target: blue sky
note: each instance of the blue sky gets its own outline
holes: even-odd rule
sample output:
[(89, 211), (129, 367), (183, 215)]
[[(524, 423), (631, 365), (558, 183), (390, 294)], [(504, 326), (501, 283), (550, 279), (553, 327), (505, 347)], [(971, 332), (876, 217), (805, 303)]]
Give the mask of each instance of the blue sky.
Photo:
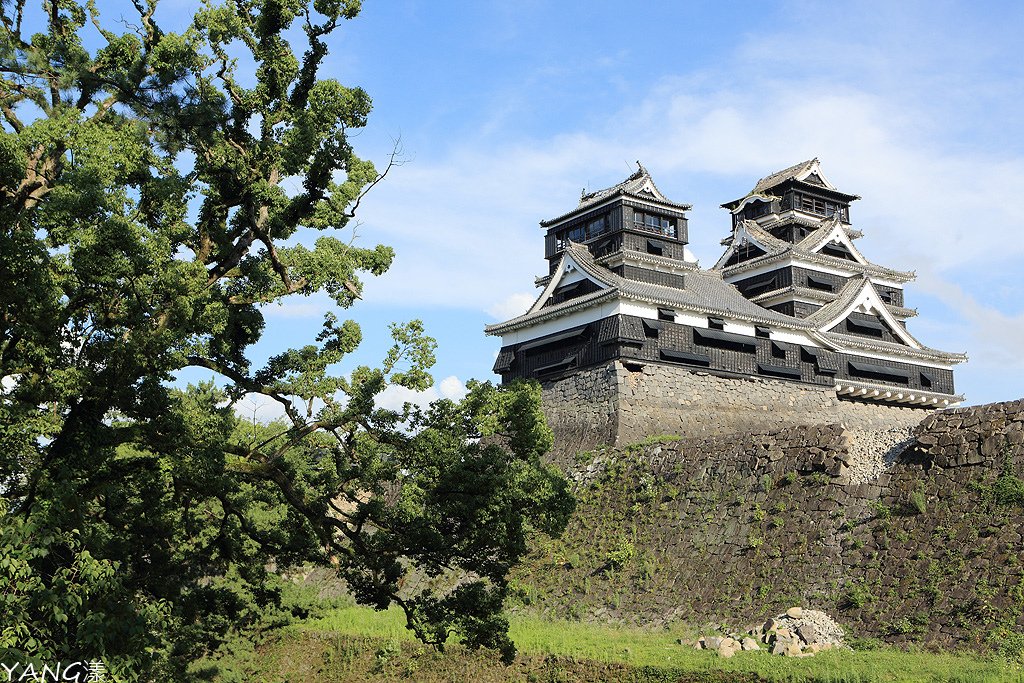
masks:
[[(421, 317), (439, 344), (435, 395), (456, 396), (466, 378), (495, 379), (490, 370), (500, 340), (484, 336), (482, 326), (523, 312), (536, 294), (532, 279), (545, 271), (541, 221), (573, 208), (581, 190), (605, 187), (624, 179), (641, 159), (665, 195), (695, 206), (690, 215), (691, 249), (706, 268), (717, 260), (730, 222), (720, 203), (742, 196), (764, 175), (817, 155), (828, 178), (841, 189), (864, 197), (851, 208), (852, 223), (866, 235), (857, 245), (874, 262), (919, 273), (906, 290), (907, 305), (920, 311), (908, 327), (927, 346), (970, 353), (971, 361), (956, 371), (957, 388), (971, 404), (1024, 397), (1024, 249), (1021, 198), (1024, 193), (1024, 144), (1021, 137), (1024, 78), (1018, 38), (1024, 28), (1024, 5), (1019, 3), (913, 2), (471, 2), (373, 1), (334, 38), (326, 72), (346, 84), (363, 86), (374, 100), (374, 114), (354, 143), (363, 155), (381, 163), (399, 136), (408, 160), (366, 199), (359, 213), (358, 238), (362, 244), (390, 243), (399, 255), (390, 273), (366, 283), (365, 300), (349, 313), (363, 325), (366, 341), (358, 357), (371, 361), (384, 355), (387, 322)], [(268, 335), (255, 351), (256, 357), (314, 337), (327, 302), (314, 298), (267, 309)]]

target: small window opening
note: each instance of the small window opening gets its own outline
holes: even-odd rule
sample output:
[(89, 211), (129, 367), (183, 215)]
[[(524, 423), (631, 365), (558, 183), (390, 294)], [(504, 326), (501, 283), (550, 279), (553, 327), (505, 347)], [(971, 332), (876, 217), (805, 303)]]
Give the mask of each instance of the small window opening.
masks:
[(823, 278), (807, 275), (807, 284), (809, 288), (823, 291), (834, 292), (834, 285), (829, 281)]
[(718, 330), (724, 330), (724, 320), (720, 318), (710, 317), (708, 319), (708, 328)]
[(675, 311), (672, 309), (662, 308), (658, 308), (658, 319), (662, 321), (675, 322)]

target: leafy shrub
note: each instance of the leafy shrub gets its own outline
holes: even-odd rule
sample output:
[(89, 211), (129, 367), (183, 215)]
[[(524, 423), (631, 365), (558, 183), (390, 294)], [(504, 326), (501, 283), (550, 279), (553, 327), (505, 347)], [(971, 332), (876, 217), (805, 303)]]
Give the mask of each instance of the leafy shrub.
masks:
[(892, 514), (892, 510), (886, 505), (880, 501), (873, 501), (870, 505), (875, 512), (878, 519), (884, 522), (891, 520)]
[(998, 505), (1024, 507), (1024, 481), (1008, 472), (1004, 471), (994, 483), (991, 490), (993, 499)]
[(909, 502), (910, 508), (918, 514), (925, 514), (927, 511), (927, 504), (924, 493), (918, 490), (914, 490), (909, 497)]
[(633, 544), (629, 541), (625, 539), (620, 539), (616, 545), (606, 556), (606, 563), (609, 567), (618, 569), (625, 566), (636, 557), (636, 550)]
[(871, 591), (869, 586), (861, 579), (850, 584), (839, 606), (844, 609), (859, 609), (876, 598)]
[(994, 646), (999, 655), (1010, 661), (1024, 664), (1024, 632), (1014, 631), (1003, 629), (992, 634), (990, 641)]

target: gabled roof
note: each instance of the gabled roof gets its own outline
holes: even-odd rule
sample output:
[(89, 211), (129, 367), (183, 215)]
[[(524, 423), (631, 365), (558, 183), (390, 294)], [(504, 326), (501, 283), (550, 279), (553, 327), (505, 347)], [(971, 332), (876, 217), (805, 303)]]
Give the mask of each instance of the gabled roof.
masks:
[(795, 249), (815, 253), (819, 253), (829, 242), (838, 242), (844, 245), (861, 265), (871, 265), (855, 245), (846, 230), (838, 214), (822, 222), (820, 226), (794, 245)]
[(844, 320), (857, 309), (861, 309), (865, 312), (872, 312), (884, 321), (891, 329), (894, 335), (898, 337), (908, 346), (916, 350), (920, 350), (926, 348), (904, 328), (894, 316), (869, 279), (864, 276), (856, 276), (847, 281), (835, 300), (823, 306), (805, 319), (823, 332), (831, 329)]
[(833, 191), (839, 190), (829, 182), (821, 171), (819, 159), (815, 157), (769, 175), (759, 180), (750, 194), (759, 194), (764, 193), (788, 180), (795, 180), (802, 181), (816, 175), (820, 182), (813, 182)]
[(722, 204), (723, 207), (734, 211), (745, 203), (748, 198), (755, 196), (771, 196), (773, 189), (789, 181), (803, 182), (823, 189), (851, 201), (861, 198), (857, 195), (849, 194), (841, 191), (828, 180), (821, 170), (818, 158), (813, 158), (764, 177), (759, 180), (751, 191), (741, 199)]
[[(605, 301), (611, 297), (619, 297), (706, 315), (718, 315), (737, 320), (801, 330), (814, 330), (813, 326), (803, 320), (760, 307), (743, 297), (735, 287), (724, 282), (716, 272), (697, 269), (687, 273), (685, 290), (626, 279), (597, 264), (585, 246), (570, 242), (562, 256), (554, 275), (536, 302), (526, 314), (502, 323), (486, 326), (485, 331), (489, 334), (501, 334), (532, 325), (544, 320)], [(590, 279), (601, 284), (604, 289), (545, 308), (544, 303), (570, 268), (575, 268)]]
[[(773, 236), (752, 220), (746, 220), (734, 227), (733, 238), (729, 247), (713, 268), (731, 276), (740, 273), (787, 258), (850, 271), (858, 271), (897, 282), (909, 282), (916, 278), (916, 273), (900, 271), (873, 264), (864, 259), (864, 263), (852, 261), (810, 250), (801, 245), (813, 245), (818, 240), (824, 241), (816, 246), (819, 250), (836, 236), (857, 256), (864, 258), (854, 246), (848, 236), (840, 230), (833, 235), (831, 231), (821, 232), (823, 228), (818, 229), (796, 244), (792, 244)], [(746, 241), (750, 241), (766, 252), (765, 254), (730, 266), (725, 266), (731, 256)]]
[(692, 205), (675, 202), (666, 197), (657, 187), (646, 168), (638, 161), (638, 170), (621, 182), (611, 187), (588, 193), (584, 191), (581, 195), (578, 206), (573, 210), (552, 219), (541, 221), (541, 226), (547, 226), (561, 221), (567, 217), (598, 205), (605, 201), (618, 196), (627, 196), (670, 206), (681, 211), (686, 211), (692, 209)]

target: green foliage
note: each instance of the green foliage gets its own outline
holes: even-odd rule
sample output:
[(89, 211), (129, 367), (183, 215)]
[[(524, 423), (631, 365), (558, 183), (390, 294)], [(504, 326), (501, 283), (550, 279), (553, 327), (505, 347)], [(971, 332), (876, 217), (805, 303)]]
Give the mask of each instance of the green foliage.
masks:
[[(513, 651), (502, 612), (508, 569), (524, 554), (529, 532), (558, 533), (573, 507), (562, 478), (538, 460), (551, 444), (535, 384), (503, 388), (473, 383), (465, 400), (391, 411), (378, 408), (374, 399), (391, 384), (419, 390), (429, 386), (434, 344), (418, 322), (395, 326), (379, 366), (338, 370), (362, 339), (358, 325), (327, 313), (319, 337), (253, 367), (246, 353), (265, 331), (263, 307), (322, 292), (344, 309), (359, 299), (363, 276), (384, 274), (395, 255), (387, 246), (357, 246), (343, 235), (362, 196), (386, 174), (355, 154), (347, 135), (366, 123), (371, 103), (365, 92), (319, 76), (330, 35), (360, 10), (358, 0), (206, 2), (181, 34), (162, 30), (156, 0), (132, 3), (138, 15), (105, 23), (94, 3), (10, 1), (0, 7), (0, 374), (0, 657), (5, 663), (102, 659), (119, 680), (187, 680), (188, 661), (215, 648), (230, 631), (285, 621), (284, 586), (266, 567), (301, 562), (333, 563), (360, 600), (379, 608), (398, 603), (417, 635), (440, 646), (454, 632), (468, 645)], [(232, 404), (253, 393), (281, 405), (285, 418), (270, 425), (242, 422)], [(176, 389), (173, 378), (196, 367), (217, 374), (217, 382)], [(401, 589), (411, 574), (438, 580), (417, 589)], [(313, 247), (298, 244), (300, 233), (317, 235)]]
[(1010, 661), (1020, 664), (1024, 664), (1024, 632), (1008, 628), (995, 630), (990, 636), (989, 641), (999, 655)]
[(1008, 471), (1004, 470), (994, 483), (991, 490), (992, 499), (996, 504), (1006, 506), (1014, 506), (1024, 508), (1024, 480), (1013, 475)]
[(890, 507), (880, 501), (873, 501), (869, 503), (870, 507), (874, 510), (877, 518), (884, 523), (886, 523), (890, 521), (892, 517), (892, 511)]
[(832, 480), (830, 476), (824, 472), (814, 472), (803, 479), (803, 484), (805, 487), (818, 488), (824, 487), (830, 484)]
[(621, 538), (607, 554), (605, 560), (607, 565), (612, 568), (617, 569), (621, 568), (629, 564), (636, 557), (636, 550), (633, 544), (629, 541)]
[(918, 514), (925, 514), (927, 511), (927, 503), (925, 495), (921, 490), (914, 490), (909, 496), (908, 500), (910, 508)]
[(766, 516), (766, 511), (761, 507), (759, 503), (755, 503), (752, 510), (752, 519), (755, 521), (760, 522), (764, 520)]
[(858, 609), (875, 600), (875, 596), (870, 587), (864, 580), (855, 580), (848, 585), (839, 605), (845, 609), (853, 608)]

